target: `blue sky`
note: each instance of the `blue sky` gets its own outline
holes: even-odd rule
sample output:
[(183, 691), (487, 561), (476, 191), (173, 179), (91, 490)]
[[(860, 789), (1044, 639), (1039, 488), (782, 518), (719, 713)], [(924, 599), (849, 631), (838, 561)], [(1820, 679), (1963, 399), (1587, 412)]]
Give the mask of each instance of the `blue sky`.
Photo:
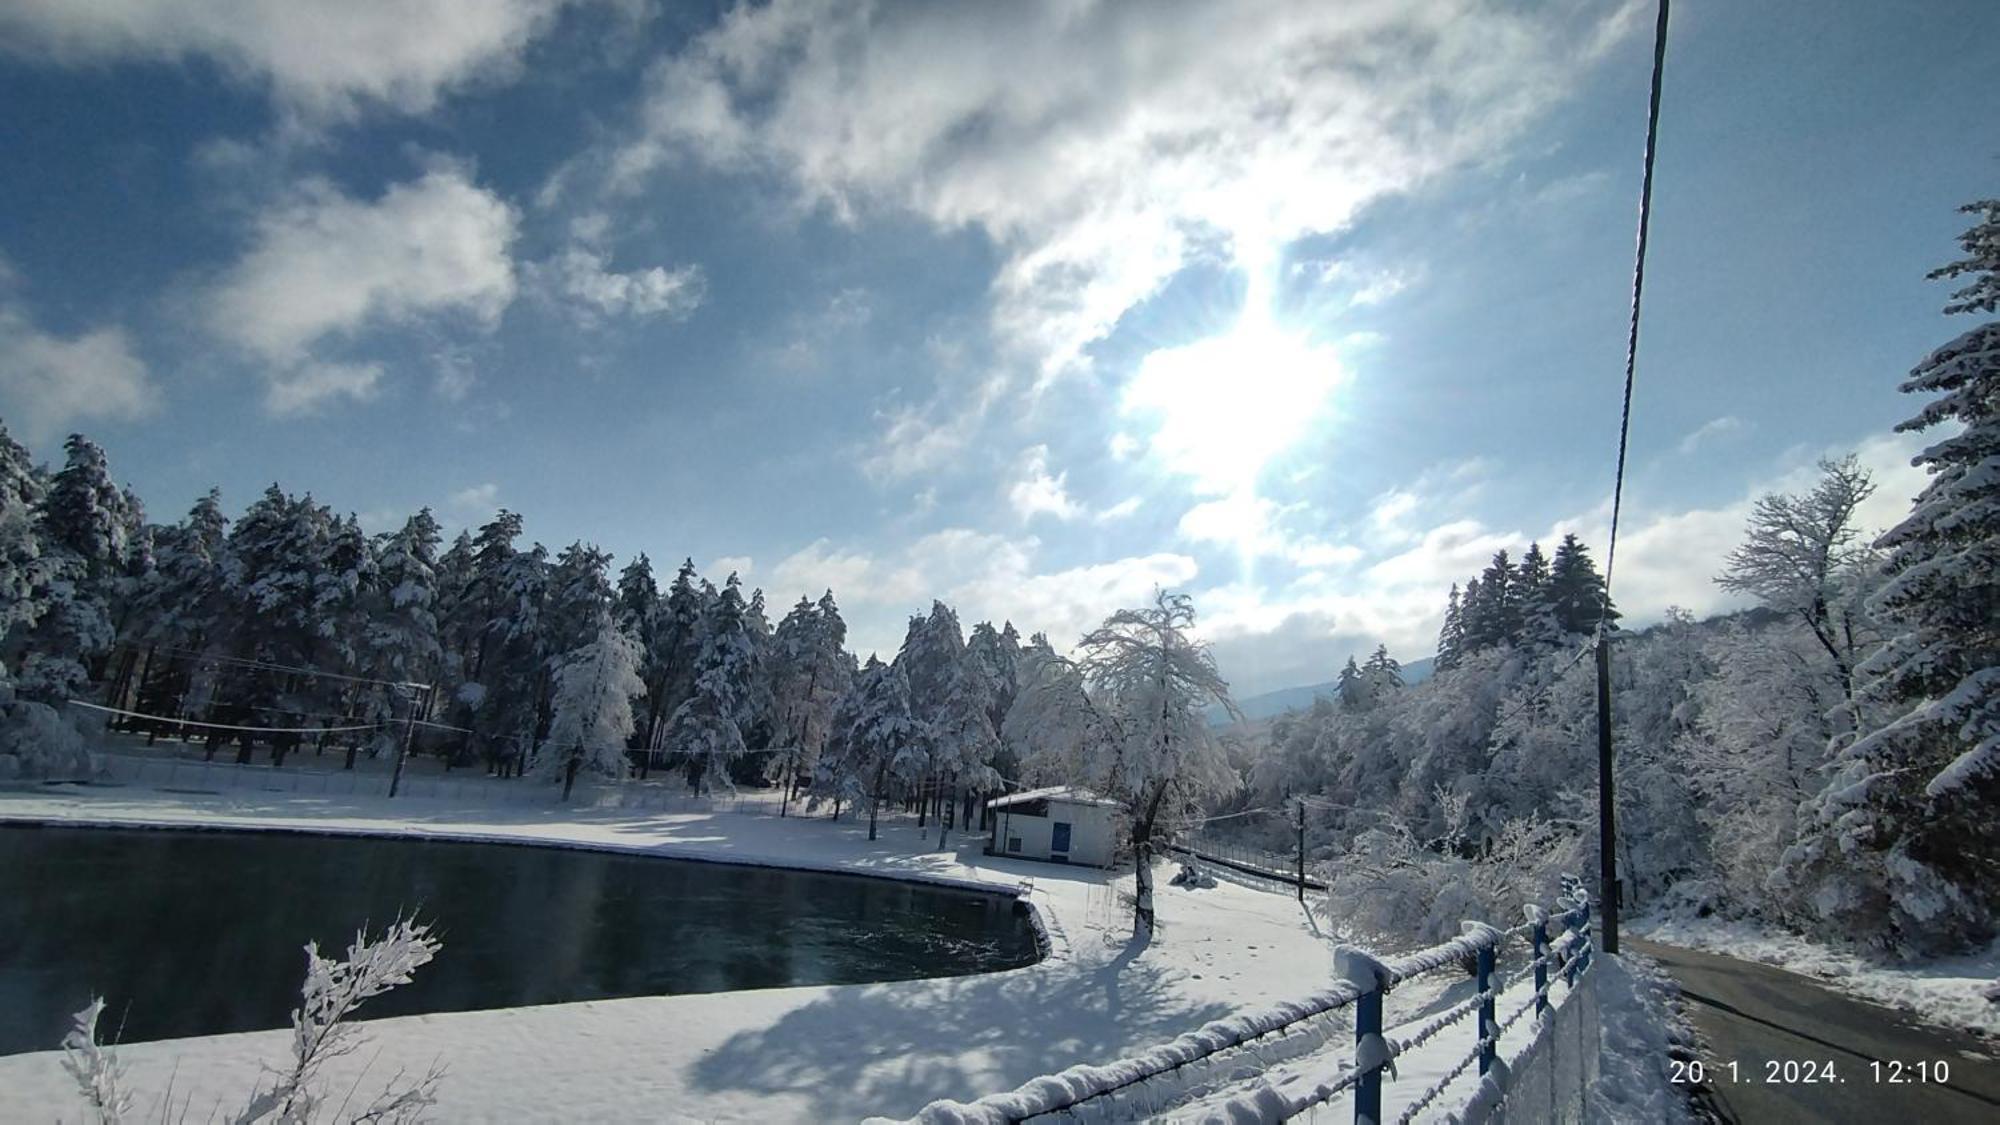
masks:
[[(862, 650), (895, 648), (905, 616), (945, 597), (967, 621), (1006, 617), (1062, 642), (1159, 583), (1192, 591), (1225, 670), (1245, 693), (1325, 679), (1350, 652), (1429, 653), (1445, 588), (1499, 548), (1576, 529), (1601, 552), (1608, 512), (1651, 26), (1651, 8), (1607, 3), (864, 5), (788, 2), (742, 7), (499, 0), (445, 4), (107, 2), (0, 7), (0, 415), (45, 458), (73, 428), (95, 435), (159, 520), (175, 518), (211, 484), (237, 509), (274, 478), (385, 529), (422, 504), (456, 527), (513, 507), (534, 538), (740, 571), (779, 605), (831, 584)], [(1675, 12), (1618, 595), (1632, 617), (1729, 605), (1709, 581), (1756, 494), (1801, 483), (1817, 456), (1857, 448), (1884, 484), (1870, 519), (1887, 521), (1915, 490), (1897, 378), (1952, 331), (1925, 271), (1951, 256), (1960, 203), (1995, 192), (2000, 146), (1982, 91), (2000, 11), (1988, 3), (1684, 3)]]

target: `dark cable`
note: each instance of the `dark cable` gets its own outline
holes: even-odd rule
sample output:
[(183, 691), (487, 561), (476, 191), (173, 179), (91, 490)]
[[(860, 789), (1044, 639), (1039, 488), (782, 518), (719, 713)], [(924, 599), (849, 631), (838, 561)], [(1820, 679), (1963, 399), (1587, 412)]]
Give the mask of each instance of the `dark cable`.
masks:
[(1603, 632), (1609, 612), (1616, 545), (1622, 505), (1622, 485), (1625, 472), (1648, 238), (1669, 15), (1669, 0), (1660, 0), (1656, 27), (1631, 308), (1627, 347), (1617, 463), (1614, 485), (1614, 503), (1604, 580), (1604, 598), (1600, 612), (1599, 633)]

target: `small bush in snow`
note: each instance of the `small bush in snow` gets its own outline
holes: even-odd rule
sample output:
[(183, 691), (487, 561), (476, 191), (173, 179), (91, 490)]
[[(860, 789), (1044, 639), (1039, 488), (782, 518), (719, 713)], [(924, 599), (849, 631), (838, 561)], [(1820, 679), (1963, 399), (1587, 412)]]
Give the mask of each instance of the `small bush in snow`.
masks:
[[(292, 1013), (293, 1055), (286, 1069), (271, 1071), (270, 1087), (257, 1089), (241, 1111), (229, 1119), (235, 1125), (269, 1122), (279, 1125), (297, 1125), (323, 1119), (327, 1095), (317, 1080), (327, 1063), (354, 1053), (364, 1041), (360, 1029), (348, 1020), (365, 1001), (410, 981), (415, 970), (430, 961), (442, 946), (423, 923), (400, 918), (375, 942), (358, 932), (343, 961), (322, 956), (316, 943), (306, 945), (307, 973), (301, 991), (302, 1005)], [(131, 1109), (131, 1095), (123, 1089), (124, 1073), (114, 1054), (96, 1043), (96, 1024), (104, 1006), (101, 997), (76, 1014), (73, 1030), (63, 1039), (64, 1065), (99, 1123), (114, 1125)], [(432, 1105), (444, 1069), (434, 1064), (418, 1081), (406, 1082), (402, 1071), (389, 1080), (379, 1097), (350, 1116), (346, 1099), (333, 1112), (339, 1119), (352, 1122), (415, 1122)]]

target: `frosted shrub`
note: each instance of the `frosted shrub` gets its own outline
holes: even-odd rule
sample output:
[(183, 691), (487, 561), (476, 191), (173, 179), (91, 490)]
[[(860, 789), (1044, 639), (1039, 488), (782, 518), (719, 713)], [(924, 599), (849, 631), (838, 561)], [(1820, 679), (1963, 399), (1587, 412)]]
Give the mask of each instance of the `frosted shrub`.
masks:
[(1436, 796), (1449, 821), (1445, 836), (1422, 841), (1408, 822), (1400, 819), (1358, 835), (1352, 848), (1325, 867), (1329, 916), (1351, 936), (1388, 946), (1429, 945), (1456, 937), (1464, 920), (1511, 924), (1525, 905), (1553, 902), (1561, 883), (1561, 873), (1574, 867), (1581, 856), (1575, 832), (1533, 816), (1505, 820), (1490, 841), (1476, 847), (1463, 835), (1466, 802), (1463, 796), (1441, 793)]
[[(270, 1087), (256, 1089), (243, 1109), (229, 1120), (238, 1125), (260, 1122), (293, 1125), (328, 1119), (320, 1076), (328, 1062), (353, 1054), (366, 1039), (349, 1017), (367, 1000), (410, 981), (415, 970), (430, 961), (441, 947), (427, 925), (400, 918), (375, 942), (358, 932), (343, 961), (322, 956), (316, 943), (306, 945), (307, 973), (301, 989), (302, 1005), (292, 1013), (293, 1053), (288, 1067), (270, 1071)], [(64, 1064), (98, 1123), (114, 1125), (130, 1110), (131, 1095), (123, 1089), (124, 1072), (113, 1054), (96, 1042), (96, 1022), (104, 1006), (101, 998), (76, 1014), (74, 1029), (63, 1039)], [(436, 1089), (445, 1071), (435, 1064), (418, 1081), (406, 1082), (402, 1071), (393, 1076), (373, 1102), (350, 1114), (346, 1095), (330, 1116), (347, 1122), (415, 1122), (435, 1103)]]

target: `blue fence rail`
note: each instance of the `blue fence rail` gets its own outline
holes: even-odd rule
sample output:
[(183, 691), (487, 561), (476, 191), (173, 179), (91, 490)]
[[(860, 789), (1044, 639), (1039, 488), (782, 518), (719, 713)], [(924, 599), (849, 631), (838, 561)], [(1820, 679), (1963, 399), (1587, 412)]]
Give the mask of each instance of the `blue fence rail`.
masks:
[[(1255, 1071), (1315, 1052), (1331, 1042), (1341, 1022), (1328, 1017), (1353, 1009), (1353, 1059), (1342, 1069), (1314, 1083), (1257, 1084), (1230, 1100), (1260, 1119), (1306, 1112), (1352, 1090), (1355, 1122), (1373, 1124), (1382, 1121), (1384, 1077), (1394, 1075), (1394, 1062), (1467, 1018), (1478, 1018), (1475, 1045), (1438, 1079), (1408, 1099), (1398, 1121), (1411, 1122), (1476, 1065), (1482, 1083), (1473, 1100), (1492, 1103), (1505, 1093), (1498, 1082), (1482, 1081), (1496, 1070), (1501, 1036), (1525, 1015), (1547, 1013), (1551, 988), (1558, 978), (1572, 987), (1589, 965), (1593, 946), (1588, 899), (1578, 892), (1552, 914), (1531, 906), (1527, 923), (1507, 931), (1467, 922), (1458, 938), (1406, 956), (1383, 960), (1350, 945), (1336, 949), (1336, 984), (1310, 996), (1212, 1022), (1137, 1055), (1102, 1065), (1080, 1065), (968, 1103), (941, 1100), (927, 1106), (912, 1120), (930, 1123), (1018, 1123), (1056, 1116), (1117, 1119), (1159, 1112), (1178, 1099), (1174, 1088), (1244, 1082), (1232, 1067), (1241, 1052), (1254, 1053)], [(1389, 1038), (1384, 1027), (1384, 998), (1403, 984), (1444, 967), (1472, 964), (1477, 988), (1472, 996), (1411, 1029), (1403, 1038)], [(1498, 965), (1501, 946), (1510, 938), (1529, 941), (1530, 960), (1502, 978)], [(1496, 1014), (1500, 995), (1532, 976), (1533, 996), (1503, 1019)], [(1150, 1105), (1136, 1113), (1119, 1112), (1121, 1101), (1149, 1092)]]

